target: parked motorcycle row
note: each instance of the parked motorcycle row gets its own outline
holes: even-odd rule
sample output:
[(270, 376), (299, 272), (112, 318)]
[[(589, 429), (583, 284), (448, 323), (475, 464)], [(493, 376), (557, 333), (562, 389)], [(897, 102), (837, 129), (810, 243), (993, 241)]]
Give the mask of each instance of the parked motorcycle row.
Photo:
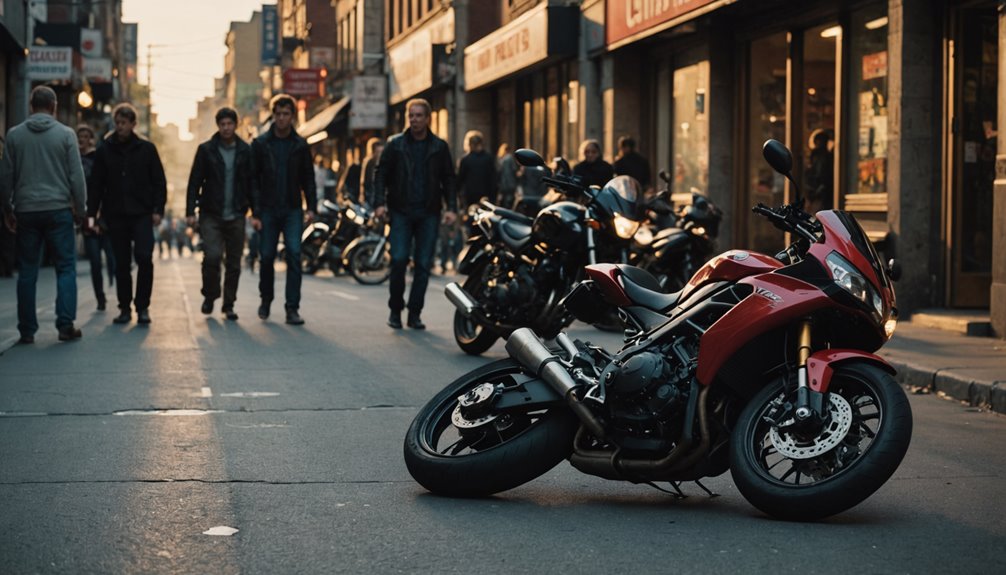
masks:
[[(891, 477), (907, 452), (913, 430), (911, 409), (890, 365), (874, 353), (892, 337), (898, 316), (893, 283), (900, 273), (895, 261), (884, 263), (852, 214), (834, 209), (807, 214), (792, 172), (792, 154), (783, 144), (769, 139), (762, 148), (766, 160), (796, 190), (794, 203), (773, 207), (755, 205), (753, 213), (766, 218), (793, 240), (789, 247), (774, 256), (734, 249), (712, 257), (721, 212), (699, 193), (671, 227), (654, 229), (654, 221), (671, 213), (666, 190), (644, 204), (636, 181), (619, 176), (600, 189), (584, 187), (561, 160), (544, 181), (564, 196), (531, 217), (485, 203), (474, 215), (474, 228), (458, 268), (468, 279), (447, 286), (446, 295), (456, 307), (454, 337), (464, 352), (478, 355), (505, 337), (508, 357), (458, 377), (421, 408), (407, 433), (403, 452), (413, 479), (434, 493), (462, 497), (484, 496), (514, 488), (540, 476), (565, 459), (582, 472), (607, 479), (643, 483), (669, 482), (669, 490), (680, 494), (679, 484), (730, 473), (742, 496), (764, 513), (788, 520), (814, 520), (840, 513), (864, 501)], [(602, 325), (615, 316), (623, 327), (622, 347), (612, 351), (572, 339), (562, 330), (574, 320)], [(543, 167), (543, 158), (528, 149), (514, 153), (521, 165)]]
[(327, 199), (322, 202), (319, 217), (303, 230), (301, 254), (304, 273), (313, 274), (327, 265), (336, 274), (345, 271), (361, 284), (376, 285), (385, 282), (390, 274), (390, 250), (388, 244), (389, 226), (383, 218), (377, 218), (372, 207), (346, 200), (342, 207)]

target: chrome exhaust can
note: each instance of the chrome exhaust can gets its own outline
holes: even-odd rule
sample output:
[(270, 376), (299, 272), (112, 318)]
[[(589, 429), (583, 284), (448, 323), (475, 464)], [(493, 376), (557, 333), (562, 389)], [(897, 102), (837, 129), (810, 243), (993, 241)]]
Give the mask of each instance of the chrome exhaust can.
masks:
[(445, 294), (448, 299), (466, 318), (470, 318), (473, 314), (480, 306), (464, 289), (455, 282), (451, 282), (445, 288)]

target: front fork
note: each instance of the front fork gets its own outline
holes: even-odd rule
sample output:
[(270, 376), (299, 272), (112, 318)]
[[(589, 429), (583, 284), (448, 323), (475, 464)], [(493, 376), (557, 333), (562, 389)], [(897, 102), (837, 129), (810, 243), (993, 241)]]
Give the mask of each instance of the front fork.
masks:
[(812, 352), (812, 322), (810, 318), (803, 318), (799, 324), (798, 333), (798, 353), (797, 390), (794, 414), (797, 421), (804, 422), (810, 420), (823, 420), (825, 415), (824, 404), (825, 394), (810, 389), (808, 382), (808, 361)]

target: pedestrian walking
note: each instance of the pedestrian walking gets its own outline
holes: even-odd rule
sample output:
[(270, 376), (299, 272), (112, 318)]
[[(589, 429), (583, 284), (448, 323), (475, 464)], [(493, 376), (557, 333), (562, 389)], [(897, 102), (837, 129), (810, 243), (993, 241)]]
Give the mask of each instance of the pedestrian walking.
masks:
[[(103, 217), (96, 219), (95, 225), (81, 227), (85, 252), (89, 262), (92, 285), (96, 300), (98, 311), (104, 311), (108, 302), (104, 291), (103, 260), (107, 266), (110, 286), (114, 285), (114, 280), (116, 264), (110, 238), (107, 232), (107, 224)], [(77, 141), (86, 182), (90, 181), (94, 163), (97, 153), (95, 145), (96, 140), (94, 131), (88, 124), (82, 124), (76, 128)]]
[(376, 172), (378, 167), (380, 157), (383, 152), (385, 144), (380, 138), (373, 137), (368, 140), (366, 145), (367, 155), (363, 162), (361, 170), (361, 196), (360, 201), (369, 206), (373, 206), (375, 193), (374, 189)]
[(212, 314), (216, 299), (221, 298), (221, 264), (225, 266), (222, 312), (228, 320), (234, 321), (239, 318), (234, 309), (241, 270), (241, 262), (245, 244), (245, 217), (251, 203), (252, 169), (251, 146), (236, 135), (238, 116), (234, 109), (224, 107), (217, 111), (215, 118), (219, 130), (209, 140), (199, 145), (190, 174), (187, 192), (186, 219), (191, 230), (197, 224), (196, 211), (198, 207), (198, 226), (203, 253), (201, 268), (203, 302), (200, 309), (203, 314)]
[[(397, 329), (402, 329), (401, 313), (404, 308), (409, 308), (408, 327), (415, 329), (425, 329), (421, 316), (436, 243), (441, 211), (446, 204), (443, 220), (447, 224), (457, 220), (457, 197), (455, 193), (455, 176), (451, 154), (447, 143), (429, 130), (431, 106), (425, 99), (414, 99), (407, 102), (406, 107), (409, 125), (403, 132), (390, 138), (380, 158), (375, 181), (375, 214), (379, 217), (389, 211), (391, 227), (390, 235), (391, 259), (390, 288), (388, 326)], [(406, 269), (413, 249), (415, 243), (414, 262), (414, 275), (407, 306), (404, 298)]]
[(29, 103), (31, 114), (27, 120), (11, 129), (7, 136), (7, 143), (0, 166), (0, 202), (6, 227), (15, 234), (15, 247), (18, 266), (17, 303), (19, 343), (31, 344), (38, 329), (36, 306), (36, 289), (43, 244), (53, 252), (57, 280), (56, 325), (59, 341), (71, 341), (82, 337), (81, 330), (75, 327), (77, 296), (75, 240), (75, 221), (81, 221), (85, 212), (86, 186), (75, 132), (55, 119), (57, 100), (55, 92), (50, 87), (40, 86), (32, 90)]
[(621, 136), (618, 141), (619, 153), (613, 165), (615, 175), (624, 175), (632, 177), (637, 180), (644, 191), (651, 187), (651, 170), (649, 162), (646, 158), (636, 151), (636, 142), (631, 136)]
[(302, 273), (301, 262), (301, 236), (305, 222), (313, 220), (316, 212), (317, 200), (313, 166), (309, 147), (305, 139), (299, 136), (293, 128), (297, 102), (290, 96), (281, 93), (271, 100), (273, 122), (270, 129), (252, 142), (253, 170), (252, 192), (253, 226), (261, 232), (259, 286), (261, 304), (258, 310), (259, 317), (264, 320), (269, 317), (274, 294), (274, 266), (280, 233), (284, 239), (287, 269), (285, 297), (286, 324), (301, 325), (305, 322), (300, 315)]
[[(15, 243), (15, 234), (0, 222), (0, 278), (12, 278), (16, 269), (15, 262), (15, 256), (16, 252)], [(0, 158), (2, 160), (5, 143), (3, 136), (0, 136)]]
[(504, 208), (511, 209), (515, 206), (519, 182), (520, 172), (520, 167), (512, 153), (509, 144), (504, 143), (499, 146), (497, 156), (497, 169), (498, 177), (497, 182), (498, 204)]
[(602, 152), (598, 140), (588, 139), (581, 144), (579, 151), (581, 160), (573, 169), (574, 175), (581, 177), (585, 186), (603, 186), (615, 176), (612, 166), (602, 158)]
[(496, 160), (484, 149), (484, 141), (482, 133), (476, 130), (471, 130), (465, 134), (465, 144), (466, 154), (458, 161), (457, 186), (465, 207), (477, 204), (484, 198), (492, 203), (496, 203)]
[[(114, 131), (98, 149), (93, 168), (87, 214), (92, 218), (101, 213), (106, 220), (116, 260), (116, 288), (120, 313), (112, 321), (118, 325), (131, 322), (131, 308), (135, 307), (138, 324), (151, 324), (149, 312), (154, 274), (153, 256), (154, 228), (160, 225), (165, 210), (166, 194), (165, 173), (155, 145), (136, 134), (137, 110), (131, 105), (123, 102), (113, 109)], [(132, 257), (137, 266), (135, 297), (130, 262)]]

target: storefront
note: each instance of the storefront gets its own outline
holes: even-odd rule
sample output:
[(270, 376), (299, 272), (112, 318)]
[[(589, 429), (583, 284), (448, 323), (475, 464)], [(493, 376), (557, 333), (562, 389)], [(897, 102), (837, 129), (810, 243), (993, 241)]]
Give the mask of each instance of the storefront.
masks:
[[(995, 222), (994, 195), (1001, 89), (999, 85), (1000, 65), (1000, 1), (957, 2), (947, 9), (944, 56), (946, 64), (944, 115), (945, 159), (943, 232), (947, 240), (946, 284), (947, 304), (954, 307), (988, 307), (990, 303)], [(1000, 231), (1006, 223), (1000, 220), (998, 224)]]
[(548, 158), (558, 155), (573, 157), (579, 144), (578, 81), (578, 64), (575, 59), (577, 53), (579, 8), (542, 4), (467, 47), (464, 52), (464, 81), (466, 90), (484, 98), (494, 112), (491, 118), (487, 139), (492, 147), (506, 142), (513, 148), (530, 147)]

